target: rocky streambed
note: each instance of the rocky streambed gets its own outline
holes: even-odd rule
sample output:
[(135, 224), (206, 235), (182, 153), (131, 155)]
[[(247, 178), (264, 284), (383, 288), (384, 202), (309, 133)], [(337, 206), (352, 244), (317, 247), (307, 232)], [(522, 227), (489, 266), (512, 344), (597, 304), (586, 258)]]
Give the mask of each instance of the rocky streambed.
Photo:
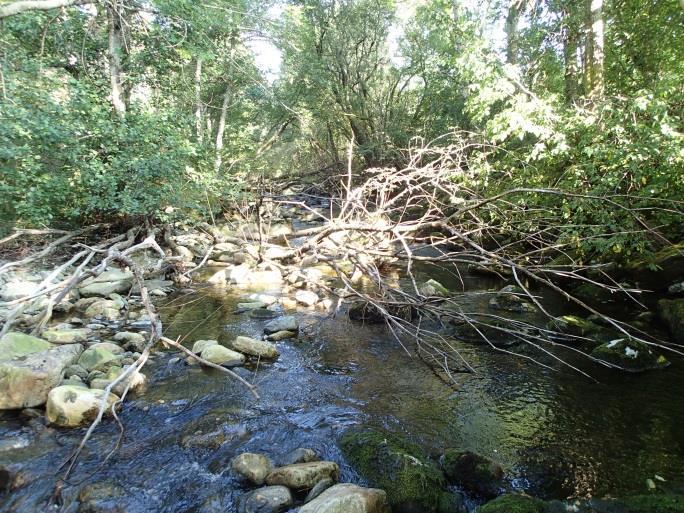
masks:
[[(255, 263), (250, 247), (220, 246), (190, 288), (160, 278), (147, 282), (168, 338), (176, 339), (200, 358), (225, 367), (258, 386), (258, 401), (238, 382), (176, 350), (159, 348), (145, 367), (112, 389), (112, 402), (128, 388), (130, 395), (117, 412), (125, 431), (111, 418), (105, 419), (91, 439), (68, 482), (57, 485), (65, 462), (81, 439), (105, 388), (135, 361), (145, 346), (150, 325), (129, 271), (114, 269), (83, 285), (39, 339), (17, 331), (1, 339), (0, 512), (64, 511), (83, 512), (281, 512), (453, 512), (600, 511), (683, 511), (680, 483), (684, 483), (684, 405), (680, 399), (684, 378), (681, 362), (669, 354), (667, 369), (657, 353), (642, 368), (658, 369), (634, 375), (599, 367), (592, 372), (598, 383), (570, 371), (560, 372), (525, 362), (481, 344), (455, 342), (475, 372), (454, 375), (450, 384), (398, 345), (383, 327), (349, 319), (346, 305), (337, 312), (330, 291), (336, 286), (324, 267), (308, 261), (293, 273)], [(501, 281), (464, 272), (460, 303), (471, 310), (535, 316), (512, 289), (502, 289)], [(582, 330), (594, 349), (610, 344), (604, 326), (583, 317), (578, 322), (561, 299), (547, 294), (542, 302), (568, 330)], [(431, 269), (418, 274), (425, 287), (457, 289), (448, 276)], [(185, 236), (182, 254), (198, 263), (206, 248), (193, 246), (201, 237)], [(32, 282), (16, 280), (3, 293), (25, 294)], [(642, 349), (612, 344), (623, 356)]]

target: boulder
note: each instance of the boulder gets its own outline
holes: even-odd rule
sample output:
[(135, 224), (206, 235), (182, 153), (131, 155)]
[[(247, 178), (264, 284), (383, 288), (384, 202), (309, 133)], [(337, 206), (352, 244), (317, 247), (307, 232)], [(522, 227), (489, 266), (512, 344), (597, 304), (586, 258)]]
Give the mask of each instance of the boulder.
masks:
[(504, 485), (504, 470), (500, 464), (484, 456), (468, 451), (462, 451), (450, 449), (446, 451), (442, 457), (441, 462), (444, 473), (449, 481), (462, 487), (466, 490), (478, 496), (485, 498), (492, 498), (497, 496), (500, 490)]
[(134, 274), (130, 271), (124, 271), (116, 269), (110, 269), (97, 276), (89, 278), (83, 281), (78, 289), (80, 295), (84, 297), (99, 296), (106, 297), (113, 293), (124, 293), (129, 291), (134, 281)]
[(253, 319), (262, 320), (268, 320), (276, 318), (279, 314), (275, 311), (270, 309), (264, 308), (260, 308), (256, 309), (252, 309), (249, 313), (249, 317)]
[(329, 478), (337, 481), (339, 478), (339, 467), (336, 462), (326, 461), (320, 461), (318, 462), (300, 463), (277, 468), (267, 475), (266, 482), (269, 485), (282, 485), (297, 491), (302, 490), (308, 490), (314, 487), (317, 483), (323, 479)]
[(672, 299), (674, 300), (663, 299), (658, 302), (659, 315), (666, 325), (667, 326), (673, 340), (679, 344), (684, 344), (684, 299)]
[(18, 279), (7, 282), (0, 290), (0, 300), (4, 302), (12, 301), (33, 295), (37, 293), (39, 289), (39, 283), (31, 281)]
[(87, 380), (89, 372), (78, 364), (68, 365), (64, 370), (64, 375), (67, 377), (77, 376), (83, 380)]
[[(127, 387), (129, 391), (135, 391), (144, 386), (146, 380), (146, 376), (135, 369), (125, 378), (120, 381), (112, 388), (112, 392), (118, 396), (122, 396)], [(103, 377), (96, 378), (90, 381), (90, 388), (104, 390), (126, 370), (126, 368), (118, 367), (111, 367)]]
[(445, 481), (441, 470), (423, 454), (420, 448), (397, 436), (384, 431), (372, 430), (351, 430), (341, 438), (341, 447), (349, 462), (371, 485), (385, 490), (390, 505), (394, 513), (433, 513), (437, 511), (444, 491)]
[(267, 486), (253, 491), (241, 496), (237, 502), (237, 513), (280, 513), (288, 509), (293, 503), (292, 495), (289, 489), (283, 486)]
[(106, 348), (93, 346), (82, 352), (78, 360), (78, 365), (79, 365), (88, 371), (97, 370), (104, 370), (108, 367), (115, 365), (121, 360), (120, 356), (115, 354)]
[(0, 339), (0, 361), (13, 359), (25, 356), (52, 348), (53, 344), (39, 338), (19, 332), (9, 332)]
[(146, 344), (147, 340), (144, 334), (134, 332), (124, 331), (120, 331), (113, 335), (113, 340), (120, 343), (125, 348), (129, 350), (136, 351), (142, 351)]
[(261, 485), (265, 482), (266, 477), (273, 469), (273, 465), (270, 459), (266, 456), (262, 454), (250, 453), (242, 453), (231, 460), (231, 469), (242, 479), (256, 485)]
[[(253, 270), (246, 264), (240, 264), (231, 269), (228, 275), (228, 281), (233, 284), (241, 285), (264, 286), (271, 286), (282, 282), (282, 275), (280, 271), (276, 269), (264, 270)], [(234, 260), (237, 261), (238, 253), (234, 254)]]
[(273, 359), (278, 357), (279, 353), (274, 343), (266, 341), (262, 341), (243, 336), (239, 336), (229, 344), (234, 350), (247, 355), (268, 359)]
[(210, 346), (218, 345), (218, 340), (198, 340), (193, 344), (192, 351), (193, 353), (198, 354), (202, 353), (203, 350)]
[(440, 283), (434, 279), (430, 279), (419, 287), (419, 291), (422, 295), (430, 297), (447, 297), (449, 294), (449, 290)]
[(99, 299), (88, 306), (83, 315), (88, 318), (101, 317), (107, 320), (111, 321), (119, 319), (121, 315), (120, 312), (120, 306), (117, 301), (104, 299)]
[(315, 292), (307, 290), (298, 290), (295, 294), (295, 298), (297, 302), (303, 305), (308, 307), (313, 306), (319, 301), (319, 297)]
[(508, 285), (497, 292), (495, 296), (490, 299), (489, 303), (489, 307), (493, 309), (500, 310), (523, 313), (536, 312), (536, 307), (531, 304), (528, 300), (529, 298), (522, 288), (512, 285)]
[(79, 344), (57, 346), (43, 351), (30, 354), (19, 360), (0, 361), (0, 409), (12, 409), (39, 406), (46, 402), (50, 389), (58, 385), (62, 378), (64, 369), (77, 361), (84, 348)]
[(266, 324), (263, 331), (267, 334), (272, 334), (281, 331), (285, 331), (298, 332), (299, 328), (299, 323), (296, 317), (292, 316), (284, 316), (273, 320)]
[(105, 413), (110, 415), (110, 406), (120, 399), (114, 394), (106, 395), (103, 390), (89, 389), (73, 386), (59, 386), (49, 391), (46, 407), (46, 414), (48, 421), (52, 424), (64, 427), (75, 427), (87, 422), (94, 420), (98, 413), (101, 402), (105, 398), (107, 407)]
[(43, 331), (42, 336), (45, 340), (55, 344), (69, 344), (82, 342), (86, 341), (91, 331), (87, 328), (69, 329), (71, 328), (61, 329), (54, 328)]
[(624, 370), (632, 372), (638, 372), (653, 369), (663, 368), (669, 365), (668, 360), (663, 356), (657, 353), (647, 345), (641, 342), (634, 340), (630, 340), (626, 339), (617, 339), (600, 345), (591, 352), (591, 356), (617, 366)]
[(217, 345), (210, 345), (201, 351), (201, 357), (206, 360), (217, 365), (221, 365), (227, 367), (239, 366), (244, 364), (245, 360), (245, 356), (242, 354), (227, 348), (221, 345), (215, 344)]
[(390, 507), (387, 500), (387, 495), (383, 490), (371, 488), (365, 488), (352, 484), (346, 483), (333, 486), (324, 491), (317, 497), (300, 508), (299, 513), (390, 513)]
[(274, 296), (266, 294), (254, 293), (247, 296), (250, 301), (263, 303), (264, 305), (269, 306), (277, 302), (278, 298)]

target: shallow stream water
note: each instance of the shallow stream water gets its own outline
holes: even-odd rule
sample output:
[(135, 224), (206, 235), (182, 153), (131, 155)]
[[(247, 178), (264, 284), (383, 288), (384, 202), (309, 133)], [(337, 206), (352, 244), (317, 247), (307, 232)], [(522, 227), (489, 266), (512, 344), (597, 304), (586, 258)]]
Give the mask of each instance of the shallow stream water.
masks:
[[(0, 417), (0, 463), (19, 462), (31, 480), (26, 486), (0, 497), (0, 512), (76, 511), (75, 497), (83, 484), (111, 480), (126, 490), (120, 502), (125, 512), (233, 512), (235, 498), (246, 490), (228, 472), (230, 458), (242, 451), (263, 452), (275, 458), (297, 447), (312, 447), (324, 458), (341, 463), (342, 481), (363, 482), (342, 456), (336, 442), (346, 429), (360, 424), (380, 426), (407, 436), (436, 458), (447, 447), (470, 449), (500, 460), (511, 477), (510, 486), (536, 495), (553, 498), (633, 494), (646, 492), (646, 479), (659, 475), (674, 484), (684, 482), (684, 362), (673, 359), (673, 364), (665, 370), (629, 375), (582, 363), (600, 383), (594, 382), (570, 370), (552, 371), (484, 346), (463, 344), (459, 347), (476, 372), (454, 375), (455, 383), (447, 384), (415, 356), (408, 355), (382, 326), (366, 326), (305, 308), (297, 312), (303, 326), (300, 340), (278, 342), (281, 355), (277, 361), (239, 370), (243, 377), (257, 382), (261, 398), (258, 402), (244, 388), (221, 373), (188, 365), (174, 352), (159, 352), (146, 367), (147, 388), (127, 401), (120, 415), (125, 431), (119, 450), (103, 464), (118, 435), (116, 424), (108, 419), (97, 431), (55, 507), (45, 507), (53, 494), (60, 463), (67, 458), (85, 431), (46, 428), (10, 413)], [(228, 340), (238, 334), (260, 338), (264, 322), (232, 313), (245, 291), (208, 287), (193, 293), (169, 298), (160, 308), (167, 337), (181, 337), (187, 346), (200, 339)], [(498, 282), (465, 275), (463, 302), (474, 309), (486, 308), (486, 290)], [(563, 305), (552, 297), (546, 301), (552, 310), (562, 310)]]

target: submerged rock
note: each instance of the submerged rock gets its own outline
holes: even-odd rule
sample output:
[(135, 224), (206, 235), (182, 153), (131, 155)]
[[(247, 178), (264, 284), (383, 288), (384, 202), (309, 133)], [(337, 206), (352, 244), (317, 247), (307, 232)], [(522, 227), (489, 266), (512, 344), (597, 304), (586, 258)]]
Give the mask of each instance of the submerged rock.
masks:
[(326, 489), (321, 495), (304, 505), (299, 511), (301, 513), (390, 513), (390, 508), (387, 499), (387, 495), (383, 490), (371, 488), (365, 488), (352, 484), (339, 484)]
[(292, 495), (289, 489), (284, 486), (267, 486), (248, 493), (240, 497), (237, 502), (237, 513), (280, 513), (288, 509), (293, 503)]
[(433, 513), (437, 511), (444, 491), (444, 477), (439, 468), (426, 457), (418, 447), (394, 435), (382, 431), (370, 430), (357, 431), (353, 430), (345, 434), (341, 440), (341, 448), (352, 466), (372, 485), (384, 490), (394, 513)]
[(279, 353), (275, 345), (270, 342), (258, 340), (243, 336), (239, 336), (229, 344), (234, 350), (247, 355), (269, 359), (273, 359), (278, 357)]
[(307, 490), (313, 488), (317, 483), (323, 479), (329, 478), (337, 481), (339, 478), (339, 467), (336, 462), (326, 461), (320, 461), (316, 462), (301, 463), (280, 467), (272, 471), (266, 478), (266, 483), (270, 485), (281, 485), (286, 486), (294, 490)]
[(272, 310), (265, 308), (256, 308), (258, 309), (253, 309), (249, 311), (249, 317), (253, 319), (264, 320), (269, 320), (278, 317), (278, 313)]
[(58, 385), (62, 378), (64, 369), (77, 361), (83, 349), (80, 343), (55, 347), (50, 345), (50, 349), (30, 354), (20, 360), (0, 361), (0, 409), (10, 409), (32, 407), (41, 405), (46, 402), (50, 389)]
[(466, 490), (484, 498), (492, 498), (497, 496), (504, 483), (504, 470), (500, 464), (488, 458), (469, 451), (447, 450), (441, 460), (442, 467), (448, 480), (461, 486)]
[(90, 389), (74, 386), (59, 386), (49, 391), (46, 407), (46, 414), (48, 421), (52, 424), (64, 427), (75, 427), (87, 422), (94, 420), (98, 413), (102, 400), (106, 398), (106, 405), (105, 414), (111, 414), (111, 406), (120, 399), (115, 394), (107, 394), (102, 390)]
[(280, 465), (284, 466), (289, 465), (300, 463), (306, 463), (310, 462), (319, 461), (320, 459), (314, 450), (309, 448), (298, 448), (292, 451), (291, 451), (283, 456), (279, 459)]
[(265, 482), (266, 477), (273, 469), (273, 465), (270, 459), (265, 455), (253, 453), (242, 453), (231, 460), (231, 468), (239, 477), (256, 485), (261, 485)]
[(298, 332), (299, 328), (299, 322), (295, 316), (284, 316), (273, 320), (266, 324), (263, 331), (267, 334), (272, 334), (281, 331), (285, 331)]
[(258, 301), (254, 301), (252, 302), (248, 302), (238, 303), (234, 312), (237, 314), (247, 312), (252, 310), (263, 309), (268, 306), (266, 303)]
[(669, 363), (667, 359), (663, 356), (658, 354), (647, 345), (641, 342), (635, 340), (621, 339), (617, 339), (600, 345), (591, 352), (591, 356), (617, 366), (624, 370), (635, 372), (666, 367)]
[(79, 493), (78, 499), (80, 503), (77, 513), (119, 513), (125, 510), (118, 503), (122, 497), (126, 495), (125, 490), (112, 481), (101, 481), (84, 486)]

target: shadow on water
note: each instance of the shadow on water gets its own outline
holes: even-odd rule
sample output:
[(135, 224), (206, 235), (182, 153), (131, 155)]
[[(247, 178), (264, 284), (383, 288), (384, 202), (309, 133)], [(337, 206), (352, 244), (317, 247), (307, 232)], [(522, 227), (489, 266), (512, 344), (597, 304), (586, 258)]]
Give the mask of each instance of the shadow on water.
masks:
[[(684, 402), (680, 400), (684, 382), (684, 366), (678, 361), (666, 370), (637, 375), (594, 370), (598, 384), (567, 370), (554, 372), (478, 345), (460, 346), (476, 373), (456, 375), (456, 384), (448, 386), (416, 358), (406, 353), (381, 327), (355, 325), (342, 316), (331, 318), (309, 311), (299, 311), (303, 326), (301, 340), (279, 342), (280, 359), (238, 371), (258, 384), (262, 399), (257, 403), (245, 389), (218, 372), (187, 365), (172, 352), (159, 352), (147, 368), (148, 388), (127, 402), (120, 416), (126, 430), (119, 450), (102, 466), (119, 432), (110, 420), (98, 430), (62, 495), (65, 511), (75, 511), (73, 500), (83, 483), (112, 480), (126, 491), (120, 502), (127, 512), (181, 512), (234, 511), (233, 500), (245, 490), (228, 472), (228, 461), (240, 451), (264, 452), (275, 458), (299, 446), (313, 447), (322, 457), (342, 463), (342, 480), (363, 482), (345, 462), (335, 441), (349, 426), (368, 423), (406, 434), (436, 457), (447, 447), (463, 447), (499, 459), (510, 472), (515, 487), (549, 497), (636, 493), (645, 491), (645, 480), (657, 474), (671, 481), (684, 481)], [(85, 431), (51, 429), (13, 414), (0, 418), (0, 462), (20, 462), (28, 478), (28, 485), (0, 496), (0, 512), (41, 512), (54, 490), (57, 466), (67, 457)], [(166, 337), (181, 337), (186, 345), (207, 337), (226, 341), (238, 334), (260, 337), (264, 322), (231, 313), (241, 296), (230, 291), (209, 288), (199, 293), (170, 299), (161, 309)], [(468, 278), (473, 289), (490, 287), (489, 282)], [(474, 308), (482, 308), (481, 294), (471, 301)]]

